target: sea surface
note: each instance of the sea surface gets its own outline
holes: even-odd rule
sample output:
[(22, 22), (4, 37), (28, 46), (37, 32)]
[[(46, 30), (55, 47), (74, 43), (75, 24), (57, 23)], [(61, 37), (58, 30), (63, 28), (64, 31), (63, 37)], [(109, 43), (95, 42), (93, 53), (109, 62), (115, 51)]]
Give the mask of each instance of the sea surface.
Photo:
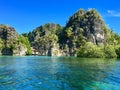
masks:
[(0, 90), (120, 90), (120, 60), (118, 59), (103, 59), (87, 58), (67, 57), (58, 57), (38, 56), (27, 56), (23, 57), (5, 56), (1, 56), (0, 59)]

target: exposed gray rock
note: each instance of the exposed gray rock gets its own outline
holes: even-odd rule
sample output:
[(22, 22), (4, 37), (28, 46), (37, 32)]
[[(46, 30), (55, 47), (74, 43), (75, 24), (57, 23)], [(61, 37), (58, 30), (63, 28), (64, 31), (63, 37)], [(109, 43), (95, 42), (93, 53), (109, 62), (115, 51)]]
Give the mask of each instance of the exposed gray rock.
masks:
[(4, 41), (4, 45), (7, 46), (14, 44), (16, 40), (19, 36), (15, 29), (12, 27), (4, 25), (1, 24), (0, 27), (0, 39), (1, 37)]
[(25, 56), (27, 52), (27, 48), (23, 46), (18, 46), (17, 49), (13, 50), (13, 55), (18, 56)]
[[(60, 25), (52, 23), (48, 23), (50, 24), (46, 24), (35, 29), (35, 31), (34, 29), (32, 33), (29, 33), (29, 38), (31, 42), (32, 47), (34, 48), (33, 53), (34, 55), (34, 53), (38, 52), (38, 55), (47, 56), (61, 56), (60, 53), (58, 39), (58, 35), (60, 31), (62, 28)], [(34, 51), (35, 49), (35, 52)]]
[[(101, 16), (97, 11), (97, 10), (94, 9), (86, 11), (82, 9), (80, 10), (71, 17), (70, 18), (64, 30), (63, 31), (64, 35), (61, 37), (64, 37), (64, 41), (62, 41), (61, 45), (65, 50), (65, 44), (69, 45), (68, 46), (68, 50), (66, 50), (69, 55), (72, 56), (76, 56), (76, 50), (79, 49), (82, 44), (84, 44), (84, 41), (89, 42), (91, 42), (95, 44), (95, 45), (99, 45), (103, 44), (103, 46), (106, 42), (106, 36), (107, 36), (105, 31), (106, 27), (106, 25)], [(72, 35), (70, 36), (67, 35), (69, 34), (72, 33)]]
[(27, 49), (24, 45), (23, 47), (21, 43), (20, 45), (18, 41), (19, 36), (15, 29), (12, 27), (6, 25), (2, 25), (1, 23), (0, 28), (0, 38), (3, 42), (2, 49), (1, 50), (1, 54), (4, 55), (17, 55), (21, 56), (26, 55)]

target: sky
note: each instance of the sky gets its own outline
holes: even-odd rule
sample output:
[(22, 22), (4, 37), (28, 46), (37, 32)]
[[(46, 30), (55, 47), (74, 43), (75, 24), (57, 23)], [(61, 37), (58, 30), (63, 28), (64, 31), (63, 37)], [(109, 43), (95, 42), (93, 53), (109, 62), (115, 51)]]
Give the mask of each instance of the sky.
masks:
[(55, 23), (65, 26), (70, 17), (81, 8), (88, 10), (89, 8), (93, 8), (97, 9), (102, 16), (107, 25), (115, 31), (115, 32), (120, 34), (120, 0), (0, 0), (0, 24), (4, 24), (9, 25), (15, 28), (19, 34), (29, 32), (36, 28), (37, 27), (43, 25), (47, 23)]

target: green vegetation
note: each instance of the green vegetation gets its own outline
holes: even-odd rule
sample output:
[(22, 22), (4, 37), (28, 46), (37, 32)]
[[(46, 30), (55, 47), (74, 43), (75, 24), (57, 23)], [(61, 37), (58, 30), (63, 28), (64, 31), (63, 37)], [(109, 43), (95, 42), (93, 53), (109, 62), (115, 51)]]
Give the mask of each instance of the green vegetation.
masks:
[(32, 53), (32, 52), (29, 40), (28, 41), (28, 37), (21, 35), (18, 37), (18, 44), (21, 45), (25, 46), (27, 49), (27, 55), (31, 55)]
[(117, 54), (116, 54), (114, 46), (110, 45), (106, 45), (104, 49), (105, 57), (108, 58), (116, 58), (117, 56)]
[[(24, 52), (26, 56), (27, 55), (31, 55), (32, 53), (31, 46), (32, 48), (32, 49), (39, 53), (39, 55), (52, 55), (73, 56), (83, 57), (94, 58), (120, 58), (120, 36), (107, 26), (104, 21), (102, 17), (95, 8), (87, 11), (83, 9), (81, 9), (77, 12), (72, 16), (70, 18), (67, 23), (65, 27), (60, 26), (59, 24), (49, 23), (46, 24), (38, 27), (31, 32), (27, 33), (22, 33), (24, 34), (18, 35), (18, 34), (14, 28), (9, 26), (3, 25), (1, 23), (0, 28), (0, 50), (2, 54), (13, 55), (14, 53), (18, 55), (18, 53), (24, 51), (23, 49), (27, 49), (27, 52)], [(22, 46), (23, 47), (25, 48), (22, 49)]]
[(46, 35), (41, 37), (36, 41), (33, 43), (33, 46), (40, 50), (39, 52), (42, 54), (46, 53), (45, 54), (45, 56), (48, 51), (49, 53), (49, 51), (53, 46), (56, 42), (57, 44), (58, 38), (56, 35), (52, 34), (48, 36), (46, 36)]
[(0, 49), (1, 51), (4, 45), (3, 46), (3, 41), (4, 40), (0, 39)]
[(24, 49), (27, 48), (27, 52), (24, 52), (29, 55), (30, 54), (32, 54), (31, 48), (27, 35), (26, 37), (21, 35), (18, 35), (18, 34), (14, 28), (9, 26), (3, 25), (1, 23), (0, 28), (0, 46), (1, 54), (4, 55), (19, 55), (22, 49), (20, 48), (24, 47)]
[(120, 58), (120, 46), (116, 46), (115, 51), (117, 55), (118, 58)]
[(83, 47), (82, 45), (78, 51), (78, 54), (77, 52), (78, 57), (83, 57), (96, 58), (116, 58), (118, 53), (119, 56), (119, 48), (115, 51), (114, 45), (113, 47), (112, 45), (100, 46), (94, 45), (93, 43), (89, 42), (87, 42)]
[(104, 56), (104, 48), (103, 47), (99, 47), (99, 46), (92, 44), (94, 43), (88, 42), (83, 46), (82, 45), (78, 51), (77, 55), (79, 56), (77, 57), (85, 57), (94, 58), (92, 57), (97, 58), (103, 58)]

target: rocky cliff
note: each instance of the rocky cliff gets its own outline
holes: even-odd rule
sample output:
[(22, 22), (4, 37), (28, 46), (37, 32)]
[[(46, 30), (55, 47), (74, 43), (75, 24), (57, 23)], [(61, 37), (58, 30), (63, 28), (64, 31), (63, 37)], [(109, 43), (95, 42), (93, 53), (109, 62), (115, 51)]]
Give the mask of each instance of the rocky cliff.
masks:
[(19, 35), (18, 34), (14, 28), (6, 25), (2, 25), (1, 23), (0, 28), (0, 38), (4, 40), (4, 44), (5, 46), (9, 46), (15, 43), (15, 42)]
[(101, 43), (105, 44), (106, 40), (106, 36), (105, 38), (106, 34), (105, 31), (107, 27), (106, 26), (105, 22), (103, 21), (102, 17), (98, 12), (98, 11), (94, 9), (86, 11), (82, 9), (81, 9), (71, 17), (66, 26), (66, 28), (70, 28), (70, 27), (72, 28), (72, 32), (74, 32), (73, 34), (78, 36), (78, 35), (82, 33), (83, 35), (84, 36), (85, 36), (87, 41), (90, 41), (97, 45)]
[(62, 33), (60, 41), (61, 47), (62, 45), (61, 49), (66, 49), (66, 50), (69, 56), (70, 55), (75, 56), (76, 54), (76, 50), (81, 47), (80, 46), (84, 45), (85, 42), (91, 42), (95, 44), (96, 45), (105, 44), (107, 39), (106, 30), (109, 28), (107, 28), (105, 23), (102, 18), (102, 16), (97, 12), (98, 11), (94, 9), (86, 11), (82, 9), (81, 9), (77, 12), (72, 16), (71, 16), (64, 29), (62, 32)]
[[(18, 35), (18, 34), (14, 28), (9, 26), (4, 25), (0, 25), (0, 53), (4, 55), (26, 55), (33, 54), (49, 56), (77, 56), (77, 52), (79, 51), (79, 56), (83, 55), (81, 54), (88, 56), (85, 50), (86, 47), (89, 47), (89, 45), (93, 45), (92, 48), (91, 52), (92, 52), (96, 50), (103, 52), (96, 56), (96, 57), (100, 56), (104, 54), (103, 50), (104, 46), (110, 45), (114, 45), (119, 46), (120, 42), (120, 36), (109, 29), (105, 23), (102, 17), (97, 10), (93, 9), (89, 10), (80, 9), (80, 10), (70, 17), (65, 27), (60, 26), (59, 24), (49, 23), (42, 26), (40, 26), (36, 28), (31, 32), (22, 34), (23, 35)], [(119, 55), (119, 48), (118, 46), (116, 51)], [(98, 47), (98, 46), (102, 46), (102, 50)], [(93, 49), (94, 46), (97, 49)], [(89, 49), (86, 50), (88, 50), (87, 52), (89, 53)], [(84, 50), (85, 54), (82, 53)], [(110, 47), (112, 46), (107, 46)], [(32, 52), (31, 50), (32, 48)]]
[[(20, 45), (18, 41), (20, 40), (18, 40), (19, 36), (15, 29), (12, 27), (6, 25), (2, 25), (1, 23), (0, 28), (0, 37), (1, 43), (0, 41), (1, 49), (1, 54), (4, 55), (26, 55), (26, 47), (21, 44)], [(23, 48), (25, 49), (20, 49)]]
[(105, 45), (107, 41), (107, 33), (110, 32), (109, 28), (107, 28), (105, 23), (101, 16), (98, 12), (97, 10), (93, 9), (87, 11), (82, 9), (81, 9), (72, 16), (70, 18), (67, 23), (65, 27), (61, 27), (60, 25), (51, 23), (47, 24), (44, 25), (37, 28), (28, 34), (29, 39), (31, 43), (31, 46), (35, 48), (39, 54), (40, 55), (48, 55), (52, 56), (54, 54), (52, 54), (54, 50), (53, 48), (57, 48), (59, 53), (59, 55), (68, 56), (76, 56), (76, 54), (77, 50), (87, 42), (91, 42), (95, 44), (96, 45)]
[(58, 35), (62, 29), (62, 28), (59, 24), (49, 23), (47, 24), (46, 24), (43, 26), (41, 26), (37, 28), (28, 34), (29, 38), (30, 42), (31, 40), (31, 45), (36, 51), (37, 49), (38, 55), (42, 55), (55, 56), (60, 56), (60, 55), (59, 51), (60, 53), (58, 39)]

